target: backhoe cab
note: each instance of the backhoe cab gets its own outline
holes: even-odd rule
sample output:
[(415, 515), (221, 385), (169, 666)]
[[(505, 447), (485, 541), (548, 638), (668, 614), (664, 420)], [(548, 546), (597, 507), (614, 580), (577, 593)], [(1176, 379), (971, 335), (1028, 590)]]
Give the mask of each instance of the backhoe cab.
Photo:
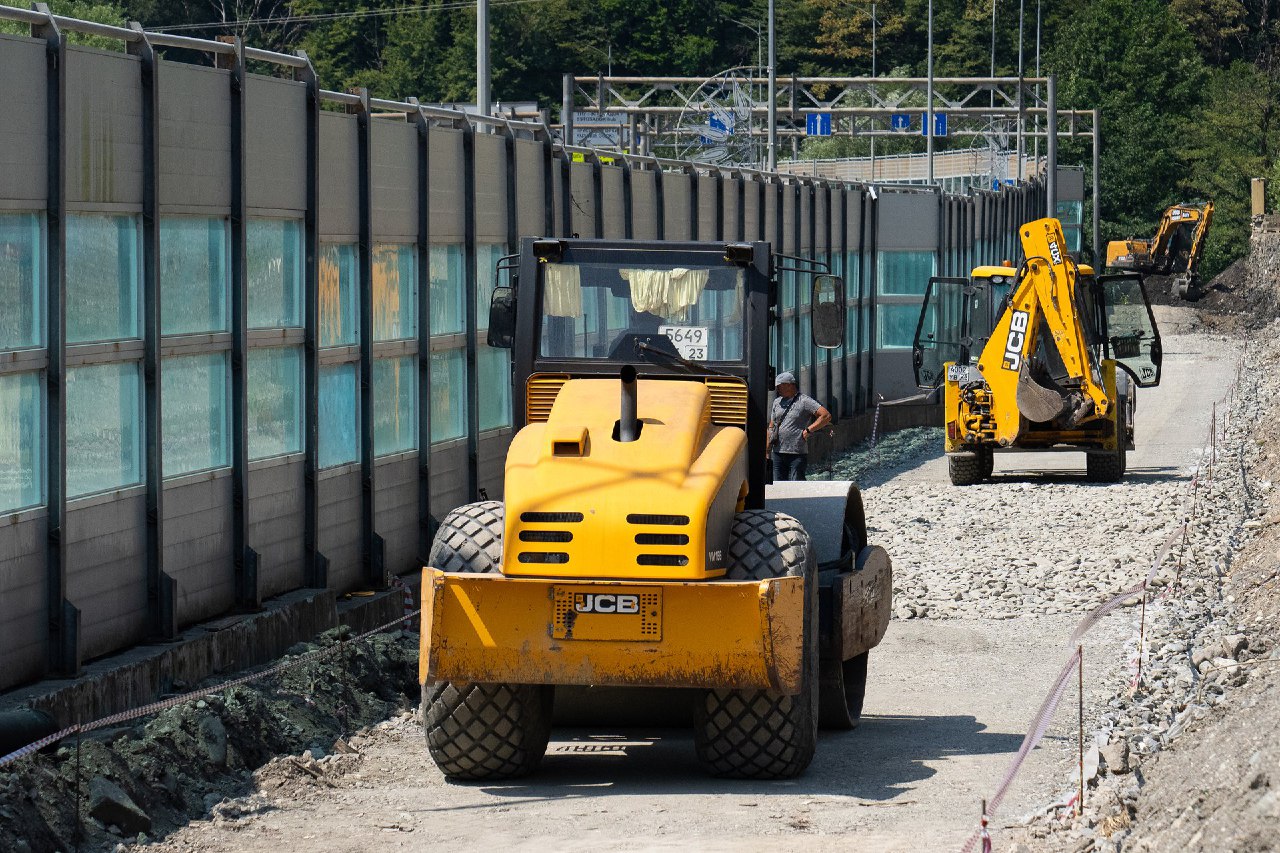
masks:
[(994, 451), (1085, 450), (1089, 480), (1118, 482), (1125, 472), (1127, 450), (1132, 449), (1136, 388), (1158, 385), (1162, 353), (1159, 335), (1140, 276), (1128, 274), (1095, 277), (1092, 268), (1075, 264), (1064, 250), (1065, 242), (1058, 219), (1041, 219), (1019, 229), (1025, 258), (1019, 267), (984, 266), (974, 269), (970, 278), (931, 278), (916, 331), (913, 354), (917, 385), (925, 389), (944, 388), (945, 443), (951, 480), (956, 485), (974, 484), (992, 475)]
[(766, 501), (766, 414), (774, 369), (768, 361), (779, 271), (806, 275), (812, 287), (814, 342), (826, 348), (841, 345), (844, 327), (844, 283), (811, 261), (772, 254), (768, 243), (710, 244), (525, 238), (517, 255), (503, 260), (490, 308), (488, 343), (512, 349), (515, 434), (506, 459), (504, 499), (459, 506), (443, 520), (424, 570), (420, 675), (428, 749), (446, 776), (462, 779), (505, 779), (533, 771), (545, 752), (553, 717), (566, 701), (622, 689), (621, 705), (637, 707), (661, 688), (684, 688), (662, 695), (693, 723), (698, 759), (716, 776), (786, 778), (804, 771), (814, 752), (818, 724), (851, 728), (860, 716), (868, 652), (883, 636), (889, 617), (892, 569), (886, 552), (868, 544), (860, 492), (850, 483), (831, 484), (826, 499), (793, 494)]
[(1171, 277), (1171, 294), (1176, 298), (1194, 300), (1203, 295), (1197, 276), (1198, 266), (1204, 250), (1205, 241), (1214, 209), (1212, 201), (1202, 205), (1180, 204), (1167, 208), (1162, 215), (1155, 236), (1149, 240), (1130, 239), (1109, 242), (1107, 248), (1107, 268)]

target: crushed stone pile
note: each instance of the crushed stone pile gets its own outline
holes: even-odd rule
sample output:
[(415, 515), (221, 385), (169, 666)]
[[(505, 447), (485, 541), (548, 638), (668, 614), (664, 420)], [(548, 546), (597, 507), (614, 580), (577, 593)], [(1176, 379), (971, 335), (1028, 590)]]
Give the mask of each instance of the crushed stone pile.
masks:
[(277, 777), (292, 772), (314, 775), (351, 761), (360, 740), (351, 733), (389, 718), (417, 701), (417, 633), (402, 631), (386, 632), (343, 646), (351, 631), (345, 627), (330, 630), (311, 643), (296, 644), (281, 662), (297, 659), (321, 649), (335, 648), (334, 652), (256, 681), (219, 691), (215, 683), (204, 698), (170, 708), (142, 722), (63, 741), (54, 752), (23, 759), (0, 770), (0, 850), (22, 853), (66, 849), (77, 845), (86, 850), (112, 849), (123, 839), (144, 843), (200, 816), (217, 816), (219, 808), (251, 787), (264, 772)]
[(1066, 791), (1042, 813), (1026, 817), (1024, 849), (1073, 851), (1274, 850), (1280, 827), (1280, 744), (1274, 737), (1274, 721), (1280, 715), (1280, 590), (1276, 589), (1276, 556), (1280, 541), (1276, 485), (1280, 460), (1269, 438), (1280, 411), (1280, 323), (1251, 338), (1234, 398), (1226, 406), (1212, 478), (1204, 458), (1193, 501), (1181, 510), (1189, 520), (1185, 547), (1175, 544), (1152, 584), (1144, 618), (1135, 612), (1129, 645), (1130, 671), (1118, 674), (1110, 700), (1087, 711), (1088, 738), (1086, 810), (1077, 818)]

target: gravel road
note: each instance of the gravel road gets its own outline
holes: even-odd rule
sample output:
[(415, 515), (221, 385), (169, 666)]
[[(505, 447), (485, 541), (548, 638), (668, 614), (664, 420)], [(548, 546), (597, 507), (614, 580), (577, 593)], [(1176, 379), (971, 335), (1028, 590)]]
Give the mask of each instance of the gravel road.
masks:
[[(706, 779), (695, 764), (690, 736), (677, 730), (556, 731), (544, 767), (535, 778), (510, 784), (464, 785), (446, 783), (427, 757), (419, 724), (407, 712), (352, 740), (353, 754), (276, 760), (257, 773), (254, 793), (214, 807), (209, 816), (146, 848), (170, 851), (510, 849), (797, 849), (819, 843), (826, 849), (957, 850), (977, 822), (980, 801), (994, 791), (1068, 651), (1064, 646), (1081, 613), (1144, 576), (1158, 547), (1176, 526), (1211, 416), (1211, 404), (1237, 375), (1238, 344), (1194, 329), (1189, 309), (1164, 309), (1160, 318), (1166, 341), (1163, 384), (1140, 395), (1136, 423), (1138, 450), (1130, 455), (1128, 478), (1120, 485), (1087, 485), (1079, 453), (997, 456), (995, 482), (965, 489), (950, 486), (939, 445), (910, 459), (883, 459), (895, 476), (864, 491), (873, 540), (887, 547), (895, 564), (895, 618), (882, 645), (872, 653), (864, 723), (854, 732), (823, 735), (814, 764), (802, 778), (791, 782), (743, 783)], [(993, 833), (1050, 803), (1072, 785), (1075, 702), (1060, 711), (1044, 747), (1032, 754), (993, 824)], [(1103, 620), (1085, 640), (1085, 688), (1090, 709), (1106, 705), (1126, 671), (1136, 611), (1124, 608)]]

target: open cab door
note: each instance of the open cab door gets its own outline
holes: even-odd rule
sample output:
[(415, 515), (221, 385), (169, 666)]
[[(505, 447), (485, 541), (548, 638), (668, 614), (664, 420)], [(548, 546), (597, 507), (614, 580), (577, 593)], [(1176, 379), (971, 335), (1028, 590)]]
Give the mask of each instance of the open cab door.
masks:
[(1104, 357), (1111, 358), (1129, 375), (1139, 387), (1151, 387), (1159, 384), (1161, 371), (1162, 349), (1159, 333), (1141, 276), (1135, 274), (1101, 275), (1097, 280), (1102, 305), (1100, 330), (1104, 346)]
[(923, 389), (934, 389), (942, 385), (945, 378), (944, 365), (949, 362), (968, 363), (967, 319), (964, 315), (969, 279), (959, 278), (934, 277), (930, 279), (917, 325), (913, 346), (913, 364), (917, 386)]

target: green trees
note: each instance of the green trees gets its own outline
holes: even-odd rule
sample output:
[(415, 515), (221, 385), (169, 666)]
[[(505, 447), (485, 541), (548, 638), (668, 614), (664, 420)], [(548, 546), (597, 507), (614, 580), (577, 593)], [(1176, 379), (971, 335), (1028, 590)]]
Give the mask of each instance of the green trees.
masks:
[[(1279, 179), (1280, 0), (1083, 0), (1069, 4), (1043, 1), (1043, 73), (1058, 76), (1060, 106), (1102, 110), (1103, 239), (1152, 234), (1160, 210), (1174, 201), (1211, 198), (1218, 204), (1204, 272), (1211, 275), (1241, 252), (1247, 233), (1248, 178), (1265, 175)], [(119, 24), (135, 18), (149, 27), (201, 23), (210, 28), (182, 32), (206, 37), (235, 32), (257, 46), (307, 50), (327, 89), (363, 86), (382, 97), (416, 96), (426, 101), (469, 102), (474, 99), (475, 10), (461, 0), (63, 0), (53, 5), (60, 14)], [(559, 103), (562, 73), (708, 77), (732, 67), (754, 68), (765, 46), (766, 0), (490, 0), (493, 96), (504, 101), (536, 101), (553, 108)], [(871, 0), (777, 0), (778, 75), (862, 76), (871, 71)], [(996, 22), (996, 73), (1017, 74), (1018, 0), (933, 0), (937, 76), (984, 76), (990, 72), (993, 4)], [(876, 64), (880, 75), (923, 76), (929, 0), (876, 0)], [(802, 156), (866, 156), (866, 138), (808, 140)], [(1025, 74), (1034, 73), (1035, 1), (1025, 0)], [(918, 135), (878, 140), (877, 153), (920, 150)], [(1061, 148), (1064, 162), (1089, 162), (1088, 146), (1067, 141)], [(961, 140), (938, 140), (940, 150)]]

